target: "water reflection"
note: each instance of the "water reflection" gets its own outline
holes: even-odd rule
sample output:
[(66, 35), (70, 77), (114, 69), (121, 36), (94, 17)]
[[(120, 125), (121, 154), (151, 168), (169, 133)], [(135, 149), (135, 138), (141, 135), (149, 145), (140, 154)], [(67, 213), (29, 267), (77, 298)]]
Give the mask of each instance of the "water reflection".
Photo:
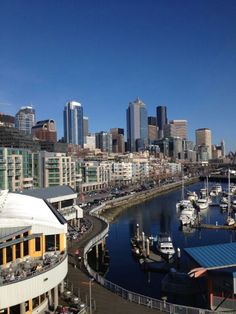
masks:
[[(130, 290), (156, 298), (161, 298), (161, 284), (164, 274), (155, 272), (147, 273), (142, 271), (138, 262), (131, 254), (130, 238), (134, 235), (137, 223), (140, 227), (140, 232), (144, 231), (147, 236), (151, 235), (155, 236), (159, 233), (167, 232), (171, 234), (175, 248), (180, 248), (181, 254), (180, 267), (182, 272), (189, 269), (189, 260), (184, 251), (184, 248), (211, 244), (232, 242), (236, 241), (235, 232), (223, 230), (192, 229), (188, 227), (180, 228), (179, 215), (176, 211), (176, 202), (180, 199), (181, 189), (178, 190), (161, 196), (148, 202), (132, 207), (122, 214), (110, 227), (110, 231), (107, 243), (111, 259), (110, 264), (109, 271), (106, 277), (110, 280), (121, 286)], [(204, 223), (215, 224), (224, 224), (226, 213), (221, 213), (219, 206), (211, 206), (205, 211), (201, 211), (201, 215)], [(198, 192), (202, 186), (202, 182), (188, 187), (188, 190)]]

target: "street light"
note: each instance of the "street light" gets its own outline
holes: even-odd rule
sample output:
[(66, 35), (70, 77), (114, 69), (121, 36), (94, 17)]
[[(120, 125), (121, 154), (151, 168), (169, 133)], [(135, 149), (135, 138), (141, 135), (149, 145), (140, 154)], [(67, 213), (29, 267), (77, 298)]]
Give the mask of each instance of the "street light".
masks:
[(94, 278), (90, 278), (89, 281), (89, 309), (90, 309), (89, 313), (92, 314), (92, 283), (94, 280)]

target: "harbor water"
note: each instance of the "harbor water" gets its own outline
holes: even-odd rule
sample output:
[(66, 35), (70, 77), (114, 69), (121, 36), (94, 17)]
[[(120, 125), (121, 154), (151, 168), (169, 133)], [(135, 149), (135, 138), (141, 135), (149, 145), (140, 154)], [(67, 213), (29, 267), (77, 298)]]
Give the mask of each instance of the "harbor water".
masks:
[[(180, 229), (179, 214), (176, 209), (176, 202), (180, 201), (181, 193), (181, 189), (171, 192), (139, 205), (134, 206), (128, 209), (119, 216), (110, 226), (109, 236), (107, 239), (107, 247), (109, 251), (110, 261), (108, 272), (106, 274), (107, 279), (122, 287), (140, 294), (159, 299), (163, 297), (161, 289), (161, 282), (166, 274), (158, 271), (143, 271), (139, 263), (137, 258), (132, 255), (131, 250), (130, 239), (134, 236), (136, 224), (139, 224), (141, 233), (143, 230), (147, 236), (155, 236), (159, 233), (166, 232), (170, 233), (175, 249), (180, 248), (181, 252), (181, 256), (179, 265), (181, 272), (188, 271), (190, 266), (190, 259), (184, 251), (184, 248), (223, 243), (227, 243), (236, 241), (234, 230), (196, 229), (188, 228)], [(201, 211), (202, 223), (223, 225), (226, 219), (227, 213), (222, 213), (219, 206), (210, 206), (207, 210)], [(207, 302), (206, 298), (202, 296), (198, 298), (187, 298), (183, 296), (176, 296), (167, 301), (200, 307), (206, 306)], [(203, 187), (203, 183), (200, 182), (187, 187), (187, 190), (198, 192)], [(227, 189), (227, 183), (222, 183), (223, 189)], [(209, 189), (214, 184), (210, 182)], [(172, 267), (176, 267), (175, 263)]]

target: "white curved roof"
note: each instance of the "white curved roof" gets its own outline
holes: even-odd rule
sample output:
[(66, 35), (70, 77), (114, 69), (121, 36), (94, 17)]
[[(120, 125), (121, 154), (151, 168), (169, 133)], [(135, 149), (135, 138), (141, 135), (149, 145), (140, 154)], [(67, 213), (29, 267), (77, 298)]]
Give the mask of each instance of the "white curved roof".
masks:
[[(65, 227), (59, 221), (52, 211), (44, 201), (45, 200), (33, 197), (19, 194), (15, 193), (8, 193), (3, 206), (0, 210), (0, 227), (27, 226), (32, 226), (33, 230), (35, 225), (36, 227), (37, 225), (36, 232), (43, 232), (45, 226), (47, 230), (52, 229), (58, 230), (58, 228), (64, 231)], [(38, 229), (42, 229), (41, 231)]]

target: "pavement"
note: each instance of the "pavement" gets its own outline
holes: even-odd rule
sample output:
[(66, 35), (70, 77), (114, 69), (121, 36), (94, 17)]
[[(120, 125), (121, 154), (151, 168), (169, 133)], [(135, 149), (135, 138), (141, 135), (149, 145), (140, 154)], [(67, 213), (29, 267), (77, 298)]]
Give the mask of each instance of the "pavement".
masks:
[[(83, 256), (83, 250), (88, 241), (101, 232), (106, 226), (105, 222), (102, 221), (92, 216), (85, 215), (85, 217), (91, 221), (92, 225), (90, 229), (77, 240), (74, 240), (68, 244), (69, 257), (68, 276), (69, 283), (73, 285), (73, 291), (78, 293), (80, 297), (83, 302), (88, 304), (89, 296), (89, 283), (90, 277), (87, 272), (83, 264), (78, 262), (78, 257), (74, 256), (77, 248), (80, 252), (80, 256)], [(117, 295), (106, 289), (94, 281), (91, 284), (91, 293), (93, 302), (91, 303), (94, 305), (92, 313), (103, 314), (122, 314), (120, 313), (129, 314), (158, 313), (162, 313), (161, 311), (155, 310), (150, 308), (143, 305), (139, 305), (123, 299)]]

